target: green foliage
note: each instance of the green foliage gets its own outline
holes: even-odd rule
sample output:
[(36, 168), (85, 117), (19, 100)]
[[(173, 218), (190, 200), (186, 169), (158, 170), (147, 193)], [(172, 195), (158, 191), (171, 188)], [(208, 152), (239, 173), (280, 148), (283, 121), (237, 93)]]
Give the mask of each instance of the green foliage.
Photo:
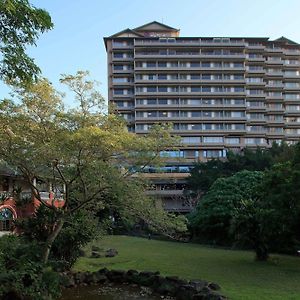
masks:
[[(98, 236), (98, 223), (92, 213), (85, 210), (80, 210), (71, 215), (66, 218), (64, 225), (60, 233), (53, 243), (52, 250), (50, 257), (50, 261), (55, 268), (59, 268), (61, 270), (70, 269), (80, 254), (80, 249), (90, 242)], [(58, 213), (48, 209), (44, 206), (40, 206), (34, 216), (17, 222), (18, 227), (22, 232), (22, 236), (31, 242), (38, 242), (42, 247), (51, 233), (51, 229), (58, 218), (55, 214)]]
[(11, 84), (27, 84), (31, 82), (40, 71), (39, 67), (35, 64), (33, 59), (26, 54), (26, 47), (36, 45), (36, 41), (41, 33), (45, 32), (53, 27), (50, 16), (45, 10), (39, 9), (31, 5), (28, 0), (2, 0), (0, 3), (0, 18), (1, 22), (0, 31), (0, 52), (2, 57), (0, 69), (0, 78)]
[(216, 179), (233, 175), (234, 174), (243, 170), (256, 171), (263, 171), (268, 169), (277, 162), (285, 161), (290, 158), (295, 148), (284, 143), (280, 145), (274, 143), (270, 149), (264, 149), (258, 148), (254, 150), (253, 149), (245, 148), (242, 153), (238, 153), (228, 152), (226, 160), (214, 159), (204, 162), (197, 163), (191, 172), (191, 175), (188, 179), (188, 185), (193, 192), (194, 196), (198, 197), (207, 192)]
[[(46, 217), (47, 223), (44, 228), (38, 221), (33, 225), (37, 227), (32, 233), (36, 239), (44, 241), (44, 250), (43, 259), (46, 263), (56, 240), (77, 211), (84, 209), (94, 212), (100, 212), (111, 207), (115, 208), (124, 219), (142, 219), (152, 228), (165, 234), (173, 234), (186, 228), (185, 220), (166, 213), (161, 209), (156, 208), (152, 200), (145, 197), (144, 192), (145, 185), (139, 183), (138, 177), (129, 170), (132, 165), (142, 169), (145, 165), (159, 164), (161, 160), (159, 155), (160, 151), (174, 147), (178, 142), (177, 138), (172, 137), (168, 126), (155, 126), (148, 136), (139, 136), (126, 130), (124, 121), (114, 115), (108, 115), (104, 113), (103, 98), (96, 88), (96, 82), (88, 79), (88, 72), (79, 71), (74, 75), (63, 75), (61, 82), (67, 86), (75, 96), (79, 106), (70, 110), (64, 108), (61, 94), (56, 91), (48, 81), (44, 79), (29, 87), (23, 88), (16, 91), (19, 98), (19, 102), (4, 100), (0, 105), (0, 159), (18, 171), (26, 181), (36, 199), (51, 212)], [(51, 183), (53, 191), (63, 191), (64, 201), (58, 209), (52, 202), (45, 203), (40, 196), (40, 192), (33, 184), (35, 178), (47, 183)], [(69, 253), (62, 249), (60, 259), (66, 259), (70, 265), (74, 262), (79, 244)], [(86, 236), (77, 235), (85, 242)]]
[(199, 236), (201, 240), (210, 243), (222, 245), (228, 245), (233, 242), (230, 232), (230, 228), (235, 208), (240, 202), (246, 199), (254, 199), (258, 198), (260, 192), (258, 187), (263, 177), (263, 173), (258, 171), (242, 171), (230, 177), (217, 179), (212, 185), (207, 193), (199, 202), (196, 208), (189, 216), (190, 225), (196, 232)]
[(16, 236), (10, 235), (0, 237), (0, 298), (7, 299), (18, 299), (19, 297), (23, 297), (35, 300), (56, 298), (60, 295), (59, 276), (48, 267), (41, 262), (40, 252), (40, 246), (35, 242), (29, 242)]

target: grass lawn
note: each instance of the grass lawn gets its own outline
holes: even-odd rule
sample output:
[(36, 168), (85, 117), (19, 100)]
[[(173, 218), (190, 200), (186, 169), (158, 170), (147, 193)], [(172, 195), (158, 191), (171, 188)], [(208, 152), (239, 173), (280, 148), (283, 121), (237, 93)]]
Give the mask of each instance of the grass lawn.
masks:
[(209, 248), (200, 245), (151, 240), (141, 238), (122, 236), (108, 236), (92, 244), (104, 249), (113, 248), (119, 250), (119, 255), (113, 258), (101, 258), (95, 259), (84, 257), (79, 259), (75, 265), (74, 269), (78, 271), (95, 271), (106, 266), (109, 269), (132, 269), (152, 271), (160, 271), (162, 275), (176, 275), (183, 278), (190, 279), (202, 279), (216, 282), (222, 286), (222, 293), (231, 299), (254, 300), (259, 299), (273, 300), (282, 299), (286, 300), (291, 299), (300, 299), (300, 258), (281, 255), (273, 255), (269, 262), (254, 262), (254, 253), (247, 251), (237, 251)]

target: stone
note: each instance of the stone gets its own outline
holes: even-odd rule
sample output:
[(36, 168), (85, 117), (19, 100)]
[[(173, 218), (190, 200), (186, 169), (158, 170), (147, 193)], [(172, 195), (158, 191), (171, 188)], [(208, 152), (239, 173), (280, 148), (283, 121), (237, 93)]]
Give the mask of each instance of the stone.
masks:
[(120, 270), (112, 270), (107, 273), (107, 275), (108, 279), (113, 282), (115, 282), (122, 283), (126, 281), (126, 271)]
[(93, 245), (91, 248), (92, 251), (97, 251), (98, 252), (102, 250), (100, 247), (96, 246)]
[(70, 288), (75, 286), (76, 285), (75, 282), (74, 277), (72, 275), (62, 274), (61, 273), (60, 280), (60, 285), (66, 288)]
[(85, 273), (81, 272), (78, 272), (74, 274), (74, 279), (76, 284), (82, 284), (84, 281), (85, 277)]
[(212, 290), (217, 291), (221, 289), (221, 288), (218, 284), (211, 282), (209, 284), (208, 282), (208, 287)]
[(173, 296), (176, 295), (177, 290), (179, 285), (175, 281), (166, 279), (167, 278), (160, 277), (160, 284), (156, 285), (153, 285), (156, 291), (160, 294), (165, 295), (169, 295)]
[(103, 269), (100, 269), (96, 272), (102, 274), (106, 274), (110, 271), (106, 268), (101, 268)]
[(208, 282), (203, 280), (191, 280), (193, 281), (189, 281), (189, 284), (193, 286), (196, 290), (198, 292), (202, 291), (203, 288), (208, 286)]
[(100, 253), (96, 251), (92, 251), (91, 256), (91, 258), (101, 258), (102, 257)]
[(103, 273), (99, 273), (99, 270), (98, 272), (94, 272), (94, 275), (97, 283), (103, 283), (107, 281), (108, 280), (107, 276)]
[(85, 274), (84, 283), (88, 284), (97, 283), (97, 278), (96, 271), (94, 274), (94, 272), (92, 273), (88, 272)]
[(107, 251), (106, 249), (105, 256), (106, 257), (115, 257), (118, 253), (119, 252), (115, 249), (108, 249)]
[(188, 284), (186, 285), (182, 285), (178, 287), (176, 294), (176, 299), (179, 300), (192, 300), (194, 295), (197, 293), (196, 288), (195, 290), (194, 286)]

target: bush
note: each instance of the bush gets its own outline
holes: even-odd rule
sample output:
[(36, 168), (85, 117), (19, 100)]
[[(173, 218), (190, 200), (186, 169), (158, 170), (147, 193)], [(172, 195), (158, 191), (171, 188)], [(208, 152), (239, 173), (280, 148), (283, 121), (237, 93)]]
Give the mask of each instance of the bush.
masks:
[[(53, 244), (49, 258), (54, 268), (60, 271), (70, 269), (80, 255), (80, 249), (95, 238), (98, 234), (97, 221), (92, 214), (82, 210), (80, 210), (71, 215), (66, 218), (63, 228)], [(30, 241), (37, 241), (41, 246), (45, 243), (55, 219), (55, 212), (42, 206), (40, 206), (36, 212), (34, 217), (29, 218), (17, 223), (22, 232), (22, 236)]]
[(59, 275), (50, 268), (41, 263), (41, 260), (39, 255), (41, 252), (40, 245), (33, 242), (29, 242), (19, 237), (11, 235), (0, 237), (0, 298), (17, 299), (22, 299), (26, 298), (36, 300), (58, 298), (60, 294)]

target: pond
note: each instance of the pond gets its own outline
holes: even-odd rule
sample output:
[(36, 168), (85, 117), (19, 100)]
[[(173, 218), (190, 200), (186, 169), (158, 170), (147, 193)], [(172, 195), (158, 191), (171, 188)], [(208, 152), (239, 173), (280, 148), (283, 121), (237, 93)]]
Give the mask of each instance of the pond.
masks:
[[(85, 286), (80, 286), (75, 288), (65, 289), (62, 294), (61, 300), (132, 300), (158, 300), (162, 298), (158, 295), (152, 295), (151, 290), (147, 288), (130, 285), (118, 285), (109, 283), (105, 285)], [(167, 299), (172, 299), (171, 297)]]

